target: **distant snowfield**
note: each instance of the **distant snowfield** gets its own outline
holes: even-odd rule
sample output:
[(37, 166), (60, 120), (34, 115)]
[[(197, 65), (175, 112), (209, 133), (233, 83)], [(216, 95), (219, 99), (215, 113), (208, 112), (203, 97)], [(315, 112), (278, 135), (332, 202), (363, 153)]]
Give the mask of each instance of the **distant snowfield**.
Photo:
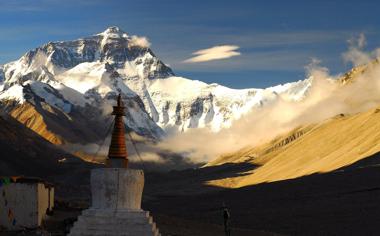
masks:
[[(243, 115), (250, 111), (255, 107), (260, 107), (272, 102), (279, 98), (287, 100), (298, 101), (302, 99), (306, 94), (308, 89), (311, 84), (311, 80), (305, 80), (269, 88), (265, 89), (233, 89), (216, 84), (209, 84), (195, 80), (191, 80), (181, 77), (171, 77), (164, 79), (158, 79), (153, 81), (149, 84), (148, 89), (155, 107), (162, 112), (156, 122), (162, 127), (172, 127), (178, 126), (180, 131), (185, 131), (191, 128), (202, 128), (209, 127), (212, 131), (217, 132), (221, 129), (230, 127), (233, 121), (238, 119)], [(179, 117), (185, 117), (189, 115), (185, 113), (190, 113), (190, 117), (180, 124), (177, 119)], [(183, 113), (178, 109), (183, 109)]]
[(78, 65), (54, 77), (65, 85), (83, 94), (89, 90), (97, 86), (101, 83), (102, 76), (106, 71), (103, 64), (99, 62), (85, 62)]

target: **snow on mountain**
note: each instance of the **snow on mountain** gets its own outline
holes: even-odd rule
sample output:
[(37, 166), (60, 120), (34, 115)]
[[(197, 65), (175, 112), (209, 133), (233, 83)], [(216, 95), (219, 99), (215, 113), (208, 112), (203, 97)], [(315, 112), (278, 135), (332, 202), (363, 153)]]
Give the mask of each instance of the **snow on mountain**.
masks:
[(185, 131), (190, 128), (200, 128), (207, 127), (216, 132), (223, 128), (227, 128), (231, 126), (233, 121), (239, 119), (241, 116), (250, 111), (255, 107), (261, 107), (271, 102), (276, 101), (281, 95), (281, 99), (298, 101), (304, 97), (308, 89), (311, 84), (310, 80), (299, 81), (266, 89), (232, 89), (216, 84), (207, 84), (200, 81), (190, 80), (179, 77), (172, 77), (165, 79), (158, 79), (150, 82), (148, 89), (155, 107), (159, 115), (154, 121), (163, 128), (176, 127), (181, 131)]
[(20, 103), (23, 103), (25, 100), (23, 94), (23, 86), (19, 85), (15, 85), (0, 93), (0, 100), (14, 100)]
[(47, 84), (43, 83), (39, 81), (28, 81), (23, 84), (24, 88), (26, 86), (30, 86), (32, 92), (33, 92), (45, 100), (45, 102), (58, 108), (64, 112), (65, 113), (70, 113), (73, 105), (62, 97), (59, 96), (59, 94), (56, 94), (53, 88)]
[(4, 66), (0, 65), (0, 91), (4, 90), (3, 89), (4, 79), (5, 75), (4, 77), (3, 67)]
[(18, 60), (4, 65), (0, 69), (0, 100), (15, 100), (20, 104), (30, 101), (38, 97), (69, 116), (75, 112), (88, 110), (88, 108), (101, 109), (110, 105), (117, 94), (121, 93), (126, 102), (127, 108), (127, 124), (130, 128), (143, 135), (158, 137), (163, 136), (163, 129), (174, 128), (180, 131), (185, 131), (191, 128), (200, 128), (207, 127), (216, 132), (223, 128), (231, 126), (232, 122), (255, 107), (263, 106), (280, 98), (290, 100), (302, 100), (311, 84), (310, 79), (264, 89), (232, 89), (216, 84), (207, 84), (203, 82), (175, 76), (171, 69), (158, 59), (149, 48), (149, 43), (146, 38), (127, 34), (117, 27), (110, 27), (101, 33), (77, 40), (69, 41), (50, 42), (42, 46), (28, 52)]
[(278, 94), (280, 94), (283, 99), (288, 100), (299, 101), (303, 99), (306, 95), (308, 90), (310, 87), (312, 83), (312, 78), (308, 78), (304, 80), (300, 80), (296, 82), (291, 83), (287, 83), (283, 85), (278, 85), (273, 87), (269, 87), (268, 90), (270, 90)]

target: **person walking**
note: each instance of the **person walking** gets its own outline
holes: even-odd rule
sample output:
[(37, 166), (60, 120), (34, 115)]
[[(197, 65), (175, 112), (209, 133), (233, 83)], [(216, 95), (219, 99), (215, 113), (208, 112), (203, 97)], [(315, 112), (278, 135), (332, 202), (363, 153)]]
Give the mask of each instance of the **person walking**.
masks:
[(224, 226), (225, 234), (226, 236), (230, 236), (231, 235), (230, 224), (230, 213), (228, 209), (224, 203), (223, 204), (223, 210)]

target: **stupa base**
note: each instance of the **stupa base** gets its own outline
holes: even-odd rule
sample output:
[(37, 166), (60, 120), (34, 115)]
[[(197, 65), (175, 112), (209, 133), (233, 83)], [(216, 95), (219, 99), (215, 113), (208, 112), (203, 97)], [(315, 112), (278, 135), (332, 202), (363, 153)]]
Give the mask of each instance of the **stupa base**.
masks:
[(101, 168), (99, 169), (93, 169), (91, 173), (92, 203), (90, 208), (83, 211), (74, 224), (70, 232), (69, 236), (88, 236), (92, 235), (101, 236), (159, 236), (159, 231), (148, 212), (141, 209), (141, 202), (144, 183), (144, 174), (142, 170), (138, 170), (119, 168)]
[(148, 211), (138, 210), (127, 210), (97, 209), (90, 208), (82, 212), (82, 214), (78, 218), (70, 232), (69, 236), (88, 236), (92, 235), (101, 236), (157, 236), (161, 235)]

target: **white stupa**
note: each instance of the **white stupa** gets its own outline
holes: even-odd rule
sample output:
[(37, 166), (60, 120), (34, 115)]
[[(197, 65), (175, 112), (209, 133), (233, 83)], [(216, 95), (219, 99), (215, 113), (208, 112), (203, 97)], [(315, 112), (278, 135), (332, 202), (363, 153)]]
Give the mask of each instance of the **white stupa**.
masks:
[(123, 119), (124, 113), (124, 107), (121, 100), (121, 96), (119, 94), (117, 106), (115, 106), (112, 114), (115, 115), (115, 123), (107, 162), (108, 168), (92, 169), (91, 176), (92, 204), (90, 208), (83, 211), (75, 223), (69, 234), (71, 236), (88, 236), (92, 235), (115, 236), (149, 236), (156, 236), (160, 235), (159, 231), (148, 212), (141, 209), (141, 203), (144, 184), (144, 174), (142, 170), (127, 169), (128, 161), (125, 140), (125, 131)]

